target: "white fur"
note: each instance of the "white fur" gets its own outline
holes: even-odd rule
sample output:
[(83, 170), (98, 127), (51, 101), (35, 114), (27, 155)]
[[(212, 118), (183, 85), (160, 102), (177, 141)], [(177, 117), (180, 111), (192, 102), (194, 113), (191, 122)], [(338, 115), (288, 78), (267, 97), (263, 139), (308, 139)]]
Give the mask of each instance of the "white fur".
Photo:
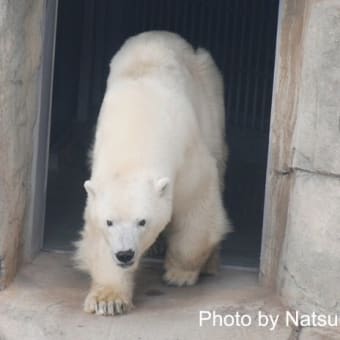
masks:
[[(214, 257), (214, 250), (226, 233), (230, 231), (230, 225), (223, 208), (221, 197), (227, 152), (224, 140), (224, 112), (222, 79), (209, 53), (202, 49), (194, 51), (190, 45), (177, 35), (166, 32), (147, 32), (128, 39), (112, 60), (105, 94), (98, 120), (92, 156), (92, 170), (91, 179), (85, 183), (88, 198), (84, 216), (85, 224), (81, 239), (78, 243), (76, 257), (79, 267), (90, 273), (93, 281), (91, 290), (85, 302), (85, 310), (99, 314), (114, 314), (126, 311), (132, 306), (133, 276), (142, 255), (155, 241), (161, 231), (168, 225), (168, 246), (165, 264), (166, 271), (164, 278), (169, 284), (182, 285), (194, 284), (210, 257)], [(135, 252), (134, 262), (129, 268), (120, 268), (115, 253), (129, 249)], [(137, 224), (143, 219), (147, 220), (144, 227)], [(113, 226), (107, 227), (106, 220), (113, 221)]]

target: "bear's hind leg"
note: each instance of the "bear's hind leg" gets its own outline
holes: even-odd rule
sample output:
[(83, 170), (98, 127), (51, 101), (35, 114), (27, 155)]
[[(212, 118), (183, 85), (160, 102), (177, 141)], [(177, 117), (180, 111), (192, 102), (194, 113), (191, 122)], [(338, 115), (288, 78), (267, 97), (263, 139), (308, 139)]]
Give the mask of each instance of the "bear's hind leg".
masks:
[(199, 269), (191, 270), (190, 269), (175, 265), (169, 265), (169, 261), (166, 266), (166, 271), (163, 277), (164, 281), (168, 284), (170, 285), (181, 286), (187, 286), (194, 285), (197, 281), (200, 271)]
[(220, 245), (218, 245), (214, 247), (209, 257), (206, 262), (201, 271), (202, 274), (210, 275), (214, 275), (217, 274), (218, 271), (220, 266)]
[(192, 205), (191, 209), (184, 214), (175, 216), (168, 234), (168, 247), (165, 262), (165, 267), (166, 271), (163, 278), (168, 284), (180, 286), (195, 284), (201, 272), (206, 264), (217, 255), (216, 250), (219, 243), (228, 229), (228, 224), (220, 196), (218, 191), (212, 189), (205, 193), (203, 198), (195, 201)]
[[(207, 261), (215, 246), (209, 244), (202, 239), (198, 241), (194, 236), (191, 240), (187, 238), (186, 233), (176, 232), (169, 236), (169, 241), (165, 263), (165, 269), (166, 271), (163, 278), (169, 285), (186, 286), (194, 285), (197, 281), (202, 268)], [(190, 242), (195, 240), (197, 248), (192, 246)]]

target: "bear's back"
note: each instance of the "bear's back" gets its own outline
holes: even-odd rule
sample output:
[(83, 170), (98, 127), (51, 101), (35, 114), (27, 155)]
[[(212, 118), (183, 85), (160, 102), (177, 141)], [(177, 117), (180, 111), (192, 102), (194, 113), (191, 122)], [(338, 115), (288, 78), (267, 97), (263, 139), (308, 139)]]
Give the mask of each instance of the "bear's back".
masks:
[(132, 163), (147, 167), (177, 168), (191, 140), (197, 138), (199, 131), (196, 118), (188, 88), (192, 82), (185, 59), (189, 59), (195, 56), (193, 49), (187, 42), (175, 34), (167, 32), (147, 32), (128, 39), (111, 61), (107, 87), (98, 121), (96, 135), (92, 157), (92, 170), (96, 172), (106, 168), (108, 172), (117, 166), (125, 168), (131, 166), (126, 164)]
[(106, 93), (98, 122), (94, 154), (94, 159), (102, 159), (102, 163), (109, 165), (109, 159), (120, 162), (124, 158), (136, 159), (141, 158), (146, 162), (147, 158), (155, 160), (154, 163), (164, 164), (175, 163), (171, 159), (183, 159), (183, 154), (188, 148), (189, 143), (203, 143), (221, 166), (225, 162), (223, 93), (221, 80), (218, 76), (218, 71), (209, 53), (199, 48), (196, 53), (191, 45), (175, 33), (159, 31), (154, 31), (139, 34), (127, 40), (111, 61)]
[[(125, 78), (136, 79), (148, 76), (160, 71), (164, 71), (168, 73), (185, 72), (189, 65), (194, 63), (195, 53), (191, 45), (178, 35), (174, 33), (163, 31), (150, 31), (135, 36), (128, 39), (112, 59), (110, 65), (110, 74), (107, 83), (108, 88), (118, 77)], [(177, 79), (178, 73), (173, 75)]]
[(227, 160), (228, 151), (224, 138), (225, 122), (223, 81), (219, 71), (209, 52), (199, 47), (196, 52), (189, 43), (177, 34), (165, 31), (152, 31), (139, 34), (128, 39), (112, 60), (110, 66), (111, 70), (108, 82), (108, 88), (120, 77), (134, 79), (156, 76), (158, 80), (162, 80), (174, 87), (188, 99), (193, 107), (197, 121), (206, 144), (213, 156), (219, 164), (222, 179), (224, 175), (224, 165)]

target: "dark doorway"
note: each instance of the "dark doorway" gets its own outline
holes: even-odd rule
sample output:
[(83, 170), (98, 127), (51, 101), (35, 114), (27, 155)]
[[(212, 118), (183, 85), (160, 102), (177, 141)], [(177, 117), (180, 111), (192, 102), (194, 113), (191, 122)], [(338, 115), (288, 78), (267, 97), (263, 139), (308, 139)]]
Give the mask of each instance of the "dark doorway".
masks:
[(82, 225), (82, 213), (85, 201), (85, 194), (82, 183), (89, 176), (86, 155), (92, 139), (94, 127), (104, 92), (110, 59), (128, 37), (147, 30), (167, 30), (177, 32), (195, 46), (203, 46), (211, 52), (224, 77), (227, 124), (227, 135), (230, 151), (226, 181), (225, 203), (235, 227), (235, 231), (223, 244), (223, 263), (228, 264), (258, 267), (260, 252), (267, 154), (278, 10), (279, 0), (185, 0), (72, 0), (59, 0), (50, 146), (44, 245), (47, 249), (70, 250)]

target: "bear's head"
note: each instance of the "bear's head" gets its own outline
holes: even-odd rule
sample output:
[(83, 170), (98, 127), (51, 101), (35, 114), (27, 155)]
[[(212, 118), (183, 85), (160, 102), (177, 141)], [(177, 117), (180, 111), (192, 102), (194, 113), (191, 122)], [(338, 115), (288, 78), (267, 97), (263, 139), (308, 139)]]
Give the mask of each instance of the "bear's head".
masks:
[(169, 178), (165, 177), (153, 179), (142, 176), (135, 176), (131, 178), (116, 177), (109, 182), (97, 181), (93, 179), (86, 181), (84, 185), (88, 195), (86, 218), (91, 226), (95, 228), (99, 231), (99, 237), (103, 237), (110, 250), (114, 262), (119, 266), (123, 268), (132, 268), (136, 267), (142, 255), (155, 241), (161, 232), (170, 221), (172, 213), (172, 187)]

